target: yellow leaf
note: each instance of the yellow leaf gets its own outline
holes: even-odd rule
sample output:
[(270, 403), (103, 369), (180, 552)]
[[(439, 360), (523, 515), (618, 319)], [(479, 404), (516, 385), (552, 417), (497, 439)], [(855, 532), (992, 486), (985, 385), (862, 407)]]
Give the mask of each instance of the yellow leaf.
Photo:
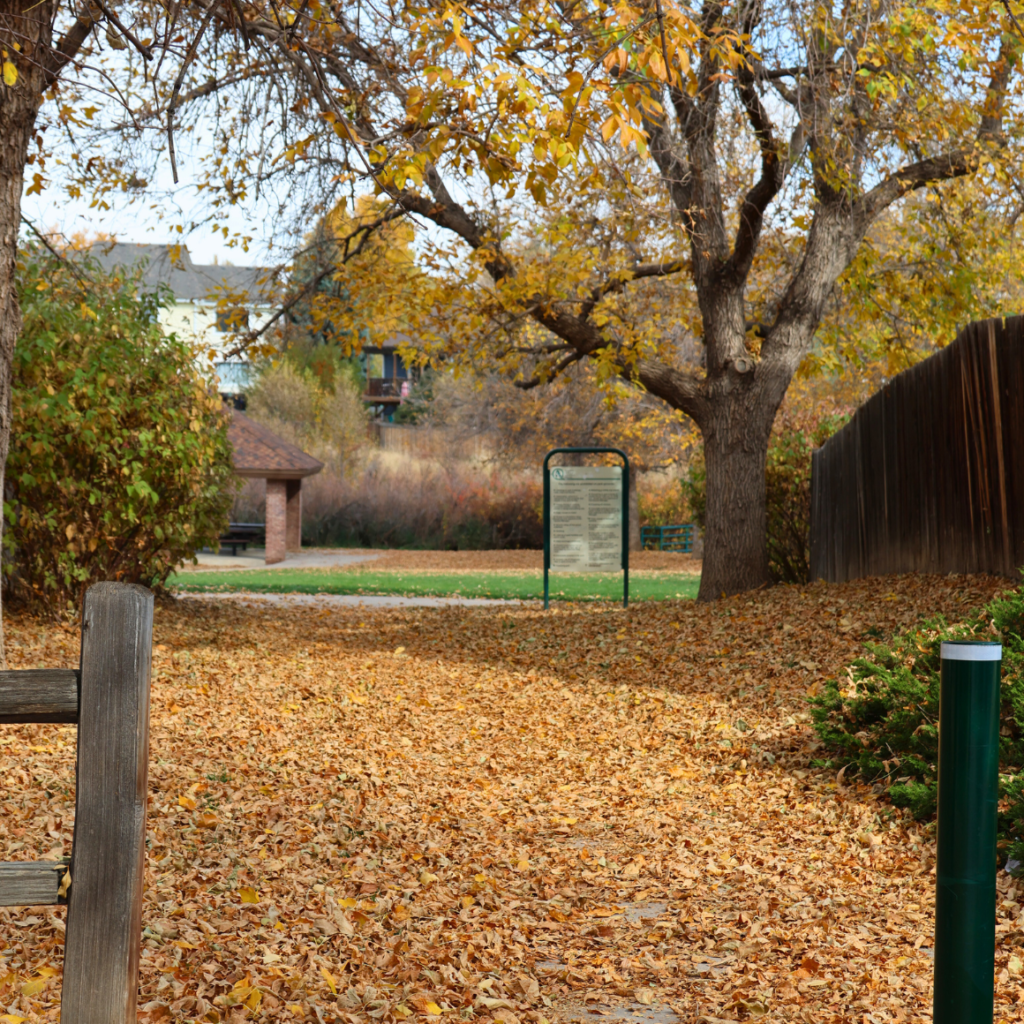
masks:
[(429, 1000), (425, 1005), (425, 1010), (428, 1015), (441, 1015), (442, 1012), (440, 1007), (435, 1003)]
[(21, 986), (21, 991), (24, 996), (32, 996), (37, 994), (45, 988), (48, 979), (43, 978), (39, 978), (28, 982)]
[(394, 1007), (393, 1012), (395, 1015), (403, 1019), (411, 1015), (412, 1011), (408, 1007), (403, 1004), (399, 1004)]
[(196, 809), (197, 804), (195, 800), (190, 797), (182, 795), (178, 799), (178, 804), (183, 807), (190, 810)]
[[(58, 896), (65, 899), (71, 884), (71, 876), (70, 871), (66, 871), (62, 877), (58, 892)], [(44, 973), (41, 970), (40, 973)]]
[(255, 904), (259, 902), (259, 894), (254, 888), (248, 887), (244, 887), (239, 890), (240, 899), (243, 904)]
[(18, 78), (18, 72), (16, 66), (12, 63), (8, 61), (3, 61), (3, 82), (9, 87), (14, 86)]
[(357, 901), (353, 898), (342, 898), (337, 901), (338, 905), (344, 908), (351, 908), (357, 906)]
[(329, 970), (325, 967), (321, 967), (321, 973), (329, 986), (333, 994), (337, 994), (337, 987), (336, 980)]
[(22, 1017), (12, 1014), (0, 1015), (0, 1022), (4, 1022), (4, 1024), (21, 1024), (29, 1018)]

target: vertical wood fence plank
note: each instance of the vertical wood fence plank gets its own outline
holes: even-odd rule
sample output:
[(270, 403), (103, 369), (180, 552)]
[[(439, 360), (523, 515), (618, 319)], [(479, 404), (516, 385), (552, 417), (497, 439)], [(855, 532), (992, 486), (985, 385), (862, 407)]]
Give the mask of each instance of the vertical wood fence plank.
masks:
[(860, 408), (848, 424), (816, 452), (812, 464), (811, 577), (839, 582), (868, 575), (907, 572), (989, 572), (1013, 577), (1024, 560), (1024, 463), (1019, 454), (1024, 448), (1024, 316), (968, 324), (951, 345), (892, 379)]
[(125, 1024), (136, 1021), (148, 772), (149, 705), (153, 603), (151, 591), (136, 585), (100, 583), (87, 590), (83, 613), (76, 807), (60, 1024)]

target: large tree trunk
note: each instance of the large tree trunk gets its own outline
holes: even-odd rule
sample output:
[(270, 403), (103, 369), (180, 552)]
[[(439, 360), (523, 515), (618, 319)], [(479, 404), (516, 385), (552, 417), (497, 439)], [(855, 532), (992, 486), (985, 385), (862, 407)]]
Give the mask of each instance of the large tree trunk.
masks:
[[(43, 72), (37, 59), (50, 46), (52, 3), (33, 4), (32, 0), (0, 0), (0, 44), (19, 74), (13, 85), (0, 84), (0, 497), (4, 492), (4, 472), (11, 439), (12, 362), (16, 340), (22, 324), (15, 279), (18, 237), (21, 220), (21, 201), (28, 150), (43, 92)], [(3, 633), (2, 604), (0, 600), (0, 666), (6, 667)], [(15, 37), (20, 41), (22, 53), (28, 52), (31, 59), (21, 59), (13, 44)], [(0, 540), (2, 536), (3, 519), (0, 515)]]
[(741, 396), (729, 396), (714, 404), (703, 428), (705, 461), (707, 470), (704, 556), (698, 600), (708, 601), (770, 584), (766, 539), (766, 495), (765, 472), (768, 442), (776, 408), (750, 407)]

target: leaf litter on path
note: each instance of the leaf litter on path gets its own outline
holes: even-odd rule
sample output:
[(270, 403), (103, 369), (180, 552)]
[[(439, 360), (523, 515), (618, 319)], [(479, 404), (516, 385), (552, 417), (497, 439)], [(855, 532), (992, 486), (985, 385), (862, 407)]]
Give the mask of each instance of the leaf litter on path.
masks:
[[(656, 1024), (704, 1021), (922, 1021), (930, 1020), (933, 835), (862, 787), (809, 768), (815, 745), (804, 698), (860, 651), (862, 641), (940, 612), (954, 617), (980, 605), (1007, 582), (981, 577), (901, 577), (834, 586), (781, 587), (704, 606), (686, 603), (532, 609), (282, 609), (184, 600), (157, 607), (140, 1019), (148, 1021), (467, 1021), (519, 1024), (605, 1018)], [(62, 726), (7, 726), (0, 731), (5, 860), (69, 853), (74, 807), (74, 728)], [(0, 910), (0, 1019), (57, 1020), (64, 925), (60, 907)], [(1023, 1009), (1021, 890), (1003, 876), (997, 930), (997, 1020), (1019, 1020)], [(78, 631), (15, 616), (7, 625), (12, 667), (76, 665)]]

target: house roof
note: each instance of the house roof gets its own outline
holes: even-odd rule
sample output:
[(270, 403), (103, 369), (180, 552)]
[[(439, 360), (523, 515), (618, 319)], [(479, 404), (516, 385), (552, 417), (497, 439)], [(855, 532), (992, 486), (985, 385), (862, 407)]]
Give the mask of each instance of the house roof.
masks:
[(215, 300), (219, 295), (243, 293), (248, 301), (255, 304), (265, 303), (260, 291), (271, 274), (270, 268), (221, 265), (202, 265), (193, 263), (186, 245), (170, 245), (97, 242), (90, 247), (89, 254), (108, 272), (117, 267), (130, 267), (144, 263), (141, 279), (144, 284), (153, 288), (163, 285), (170, 288), (176, 299), (183, 301), (204, 300)]
[(270, 479), (299, 479), (319, 473), (323, 468), (324, 464), (283, 439), (237, 410), (232, 410), (232, 419), (227, 433), (233, 449), (232, 461), (235, 473), (240, 476)]

